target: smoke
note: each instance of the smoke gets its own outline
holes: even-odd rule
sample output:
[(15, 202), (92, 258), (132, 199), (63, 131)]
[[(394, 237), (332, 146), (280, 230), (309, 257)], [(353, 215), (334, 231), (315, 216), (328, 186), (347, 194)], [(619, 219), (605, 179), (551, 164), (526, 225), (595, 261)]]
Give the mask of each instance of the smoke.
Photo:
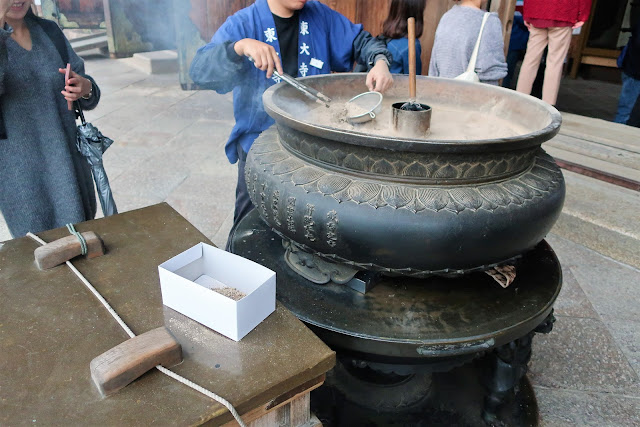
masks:
[(110, 1), (111, 14), (114, 28), (119, 27), (127, 29), (125, 36), (128, 40), (136, 39), (143, 44), (150, 46), (150, 50), (157, 50), (176, 49), (176, 33), (174, 21), (173, 4), (171, 0), (114, 0)]

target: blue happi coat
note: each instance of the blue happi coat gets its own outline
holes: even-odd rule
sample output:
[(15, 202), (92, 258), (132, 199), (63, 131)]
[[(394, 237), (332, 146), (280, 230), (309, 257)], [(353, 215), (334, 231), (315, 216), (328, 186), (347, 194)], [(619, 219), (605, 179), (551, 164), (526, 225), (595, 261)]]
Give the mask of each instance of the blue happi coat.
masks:
[[(248, 152), (253, 142), (259, 134), (275, 123), (264, 110), (261, 97), (263, 92), (272, 85), (278, 83), (279, 79), (274, 76), (270, 79), (266, 79), (266, 72), (256, 68), (245, 58), (234, 58), (234, 53), (230, 53), (230, 42), (235, 42), (245, 38), (250, 38), (271, 44), (280, 56), (280, 48), (274, 20), (266, 0), (257, 0), (254, 4), (229, 17), (213, 36), (212, 41), (198, 50), (190, 69), (190, 75), (194, 82), (205, 88), (213, 89), (220, 93), (226, 93), (233, 89), (235, 125), (225, 147), (226, 154), (232, 164), (237, 161), (236, 144), (240, 144), (244, 151)], [(344, 16), (317, 1), (310, 1), (299, 11), (298, 58), (298, 77), (330, 73), (332, 71), (343, 72), (352, 70), (354, 51), (354, 40), (362, 31), (362, 25), (353, 24)], [(370, 57), (377, 52), (367, 52)]]

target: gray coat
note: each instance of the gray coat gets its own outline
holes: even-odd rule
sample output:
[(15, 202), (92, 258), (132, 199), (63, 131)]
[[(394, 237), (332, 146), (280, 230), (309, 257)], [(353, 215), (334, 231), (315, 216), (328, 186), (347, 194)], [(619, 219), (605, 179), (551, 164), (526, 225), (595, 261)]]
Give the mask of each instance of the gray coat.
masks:
[[(91, 219), (96, 215), (96, 201), (90, 169), (88, 164), (75, 147), (76, 127), (74, 112), (67, 109), (67, 103), (60, 92), (64, 89), (64, 76), (57, 70), (65, 66), (54, 44), (33, 17), (26, 16), (25, 20), (30, 31), (33, 49), (27, 51), (10, 38), (10, 26), (0, 30), (0, 105), (8, 138), (0, 141), (0, 209), (14, 237), (24, 236), (28, 231), (37, 232)], [(84, 75), (84, 61), (73, 52), (67, 40), (67, 48), (72, 69), (79, 74)], [(80, 101), (84, 109), (94, 108), (99, 100), (99, 91), (95, 90), (91, 100)]]

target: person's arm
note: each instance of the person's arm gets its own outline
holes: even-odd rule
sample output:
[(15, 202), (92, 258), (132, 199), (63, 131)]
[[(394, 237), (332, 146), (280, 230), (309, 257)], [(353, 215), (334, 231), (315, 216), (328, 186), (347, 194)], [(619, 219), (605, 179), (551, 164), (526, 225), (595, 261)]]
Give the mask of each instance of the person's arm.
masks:
[(203, 88), (215, 90), (219, 93), (226, 93), (232, 90), (236, 83), (242, 79), (246, 71), (247, 65), (242, 57), (237, 54), (234, 49), (235, 41), (227, 41), (220, 43), (216, 43), (212, 42), (198, 49), (190, 66), (189, 74), (191, 78), (195, 83)]
[(367, 31), (362, 30), (355, 38), (353, 44), (353, 50), (354, 58), (358, 58), (368, 64), (373, 66), (367, 75), (366, 82), (367, 87), (372, 91), (384, 92), (392, 85), (393, 79), (389, 71), (389, 66), (393, 59), (384, 42), (371, 36)]
[(330, 51), (331, 70), (340, 72), (351, 71), (354, 61), (373, 66), (367, 75), (365, 82), (369, 90), (384, 91), (390, 87), (393, 81), (388, 67), (392, 59), (383, 41), (373, 37), (367, 32), (363, 30), (361, 24), (354, 24), (341, 14), (320, 3), (315, 5), (317, 13), (321, 13), (326, 22), (326, 29), (329, 36), (333, 36)]
[(582, 26), (588, 19), (591, 11), (592, 0), (579, 0), (578, 18), (578, 22), (572, 28), (577, 28)]
[[(71, 66), (71, 72), (69, 81), (65, 86), (63, 94), (67, 100), (72, 101), (77, 100), (83, 110), (92, 110), (98, 105), (101, 95), (100, 90), (94, 79), (90, 76), (85, 74), (84, 62), (73, 50), (68, 40), (65, 37), (65, 42), (69, 59)], [(59, 72), (64, 73), (64, 68)]]
[(353, 42), (353, 56), (358, 62), (366, 63), (369, 67), (373, 67), (380, 60), (386, 60), (390, 64), (393, 60), (392, 56), (383, 40), (381, 40), (372, 36), (369, 32), (363, 30), (358, 33)]
[(14, 1), (12, 0), (0, 0), (0, 30), (3, 30), (5, 26), (5, 16), (11, 7)]
[(499, 80), (506, 76), (508, 69), (504, 55), (504, 46), (501, 23), (496, 14), (492, 13), (488, 18), (483, 32), (477, 59), (476, 70), (481, 81), (485, 83), (498, 84)]
[(250, 56), (254, 61), (253, 66), (267, 72), (267, 78), (271, 77), (274, 69), (281, 73), (283, 72), (281, 64), (275, 50), (271, 45), (247, 37), (241, 17), (234, 15), (229, 17), (214, 35), (210, 43), (198, 49), (190, 67), (189, 73), (192, 80), (201, 87), (214, 90), (220, 93), (226, 93), (232, 90), (244, 77), (251, 65), (246, 57)]
[(242, 39), (246, 39), (241, 20), (234, 15), (227, 19), (214, 35), (209, 43), (199, 48), (196, 53), (190, 66), (189, 74), (194, 83), (206, 89), (212, 89), (222, 94), (231, 91), (243, 78), (249, 68), (249, 62), (235, 51), (235, 43)]

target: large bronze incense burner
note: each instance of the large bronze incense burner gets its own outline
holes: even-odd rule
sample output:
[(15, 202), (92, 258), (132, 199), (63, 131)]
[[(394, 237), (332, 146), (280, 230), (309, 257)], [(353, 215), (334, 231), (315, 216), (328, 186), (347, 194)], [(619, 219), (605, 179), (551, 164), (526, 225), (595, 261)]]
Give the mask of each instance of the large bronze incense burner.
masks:
[[(251, 198), (261, 217), (283, 240), (288, 248), (285, 258), (305, 277), (318, 283), (330, 280), (340, 283), (350, 280), (358, 269), (405, 276), (456, 275), (485, 269), (511, 260), (536, 246), (553, 226), (562, 208), (565, 190), (563, 178), (559, 168), (540, 146), (558, 132), (562, 118), (556, 109), (538, 100), (506, 89), (445, 79), (417, 78), (418, 101), (430, 105), (433, 110), (430, 133), (420, 140), (396, 134), (391, 125), (391, 104), (404, 100), (408, 80), (403, 76), (396, 76), (394, 88), (385, 94), (381, 112), (374, 121), (355, 126), (341, 119), (341, 104), (365, 89), (362, 74), (337, 74), (305, 78), (304, 82), (333, 98), (330, 110), (309, 101), (292, 88), (281, 84), (266, 91), (263, 98), (265, 108), (278, 124), (263, 133), (255, 142), (248, 156), (245, 175)], [(318, 265), (321, 273), (313, 272)]]
[[(561, 212), (565, 190), (561, 171), (540, 145), (557, 134), (561, 119), (556, 109), (525, 95), (491, 86), (424, 77), (417, 80), (417, 101), (432, 106), (431, 128), (424, 138), (408, 138), (394, 132), (391, 122), (391, 104), (405, 100), (408, 78), (396, 75), (394, 89), (386, 95), (375, 120), (355, 125), (345, 120), (344, 101), (365, 90), (363, 75), (343, 74), (303, 79), (333, 99), (329, 109), (305, 99), (288, 86), (276, 85), (264, 93), (264, 107), (277, 123), (256, 140), (247, 158), (245, 179), (256, 210), (245, 217), (235, 230), (229, 250), (277, 271), (277, 299), (336, 351), (339, 362), (315, 398), (315, 411), (340, 425), (387, 425), (401, 420), (407, 425), (483, 425), (497, 421), (503, 425), (536, 425), (537, 412), (533, 392), (524, 377), (534, 334), (550, 332), (554, 319), (551, 309), (561, 287), (561, 270), (556, 256), (543, 239)], [(481, 270), (504, 262), (514, 263), (518, 275), (506, 290)]]

